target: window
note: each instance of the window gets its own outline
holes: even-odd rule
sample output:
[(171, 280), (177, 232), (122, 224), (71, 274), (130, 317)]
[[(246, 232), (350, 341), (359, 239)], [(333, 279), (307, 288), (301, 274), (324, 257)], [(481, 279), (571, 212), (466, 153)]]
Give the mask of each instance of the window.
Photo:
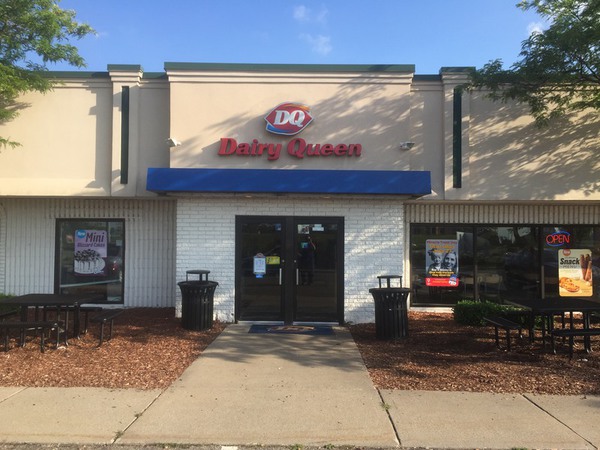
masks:
[[(542, 256), (543, 292), (544, 296), (580, 296), (600, 299), (600, 227), (582, 226), (555, 226), (542, 228), (543, 251)], [(575, 288), (572, 293), (560, 287), (560, 280), (563, 276), (572, 279)], [(568, 259), (574, 258), (581, 261), (573, 266), (569, 268)]]
[[(411, 283), (413, 290), (411, 304), (418, 306), (450, 306), (462, 299), (475, 299), (495, 301), (501, 303), (512, 298), (532, 297), (583, 296), (598, 300), (600, 295), (600, 227), (586, 226), (530, 226), (506, 224), (500, 225), (451, 225), (437, 226), (429, 224), (418, 225), (414, 223), (411, 227), (410, 245)], [(427, 273), (433, 261), (432, 250), (437, 245), (442, 248), (455, 245), (458, 259), (457, 279), (447, 284), (444, 280), (427, 278), (439, 274), (446, 276), (444, 270)], [(560, 278), (569, 277), (571, 292), (560, 287)]]
[(123, 220), (81, 219), (58, 219), (56, 233), (56, 262), (55, 283), (57, 292), (89, 296), (91, 303), (123, 303), (123, 288), (125, 237)]
[[(413, 289), (411, 304), (425, 306), (446, 306), (453, 305), (466, 296), (472, 296), (473, 284), (473, 232), (473, 227), (465, 226), (454, 226), (412, 225), (411, 230), (410, 256), (411, 264), (411, 285)], [(443, 259), (446, 254), (453, 253), (457, 256), (458, 280), (458, 285), (452, 285), (450, 281), (436, 282), (428, 271), (432, 263), (432, 250), (437, 250), (438, 243)], [(440, 276), (445, 278), (446, 272), (442, 271)]]
[(477, 230), (476, 253), (477, 269), (476, 278), (479, 298), (483, 300), (499, 301), (505, 299), (538, 295), (540, 274), (539, 265), (539, 231), (537, 227), (521, 226), (478, 226)]

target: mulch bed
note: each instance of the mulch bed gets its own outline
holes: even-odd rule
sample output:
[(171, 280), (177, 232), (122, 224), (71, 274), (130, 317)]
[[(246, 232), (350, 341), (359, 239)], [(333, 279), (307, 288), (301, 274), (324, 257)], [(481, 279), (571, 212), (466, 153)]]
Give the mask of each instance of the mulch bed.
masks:
[(123, 314), (115, 319), (113, 338), (99, 347), (99, 324), (90, 324), (89, 332), (78, 339), (69, 339), (69, 346), (55, 350), (50, 343), (45, 353), (40, 352), (38, 341), (28, 343), (24, 348), (16, 347), (16, 342), (11, 343), (12, 347), (7, 353), (0, 351), (0, 386), (80, 386), (118, 388), (160, 389), (168, 387), (202, 352), (224, 329), (224, 324), (216, 322), (211, 330), (203, 331), (186, 330), (181, 327), (180, 319), (175, 318), (174, 308), (135, 308), (125, 310)]
[[(376, 387), (386, 389), (556, 394), (600, 395), (600, 364), (599, 353), (586, 354), (578, 344), (574, 358), (570, 361), (567, 346), (561, 346), (556, 355), (544, 350), (538, 342), (531, 345), (527, 339), (514, 339), (514, 350), (510, 352), (495, 347), (493, 327), (468, 327), (455, 323), (452, 314), (409, 312), (409, 337), (403, 340), (389, 341), (376, 339), (374, 324), (350, 325), (350, 329)], [(50, 345), (45, 353), (41, 353), (37, 341), (28, 343), (24, 348), (16, 347), (13, 340), (9, 352), (0, 352), (0, 386), (80, 386), (116, 388), (164, 389), (179, 377), (183, 372), (222, 331), (227, 325), (216, 321), (212, 329), (204, 331), (185, 330), (171, 308), (130, 308), (116, 319), (113, 339), (98, 347), (99, 326), (93, 323), (89, 332), (80, 339), (71, 339), (69, 346), (54, 350)], [(600, 347), (600, 340), (597, 336), (592, 340), (594, 349)]]
[[(512, 352), (496, 348), (493, 327), (477, 327), (460, 325), (453, 321), (453, 314), (409, 312), (409, 337), (402, 340), (381, 341), (375, 338), (375, 324), (352, 325), (350, 329), (376, 387), (385, 389), (464, 391), (510, 393), (564, 394), (600, 394), (600, 363), (599, 354), (594, 352), (588, 354), (583, 351), (581, 343), (576, 348), (574, 358), (569, 360), (567, 345), (559, 345), (557, 354), (552, 354), (547, 346), (545, 350), (538, 338), (532, 345), (527, 337), (521, 340), (514, 338)], [(592, 340), (594, 348), (600, 347), (600, 339)]]

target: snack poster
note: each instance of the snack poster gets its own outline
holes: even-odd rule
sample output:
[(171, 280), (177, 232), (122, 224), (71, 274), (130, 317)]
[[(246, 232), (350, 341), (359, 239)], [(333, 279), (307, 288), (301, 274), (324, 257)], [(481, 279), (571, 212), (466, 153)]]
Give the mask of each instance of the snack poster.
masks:
[(458, 287), (459, 283), (458, 274), (458, 240), (426, 240), (426, 286), (453, 287)]
[(567, 297), (587, 297), (593, 295), (592, 280), (592, 252), (588, 249), (559, 249), (558, 255), (559, 295)]
[(107, 231), (103, 230), (80, 230), (75, 231), (74, 248), (74, 273), (78, 275), (84, 275), (101, 276), (105, 275), (105, 271), (107, 252)]

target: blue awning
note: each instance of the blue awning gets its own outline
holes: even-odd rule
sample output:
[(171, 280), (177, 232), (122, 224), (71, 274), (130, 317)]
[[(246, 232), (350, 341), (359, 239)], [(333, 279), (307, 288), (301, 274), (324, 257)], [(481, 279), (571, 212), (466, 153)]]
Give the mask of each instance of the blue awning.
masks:
[(244, 193), (288, 193), (329, 194), (361, 194), (423, 196), (431, 193), (430, 171), (367, 171), (345, 170), (299, 170), (263, 169), (149, 168), (147, 176), (147, 190), (158, 193), (179, 192)]

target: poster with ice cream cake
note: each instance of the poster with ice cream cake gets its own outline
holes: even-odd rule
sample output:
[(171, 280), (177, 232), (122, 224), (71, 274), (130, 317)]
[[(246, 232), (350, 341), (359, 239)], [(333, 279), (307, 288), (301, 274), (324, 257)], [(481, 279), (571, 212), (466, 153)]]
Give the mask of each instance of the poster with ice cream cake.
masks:
[(559, 249), (558, 255), (559, 296), (567, 297), (588, 297), (593, 295), (592, 280), (592, 253), (590, 249)]
[(105, 270), (106, 265), (105, 260), (107, 256), (107, 244), (108, 240), (107, 231), (103, 230), (76, 230), (74, 244), (74, 272), (76, 275), (97, 276), (102, 276), (106, 275)]

